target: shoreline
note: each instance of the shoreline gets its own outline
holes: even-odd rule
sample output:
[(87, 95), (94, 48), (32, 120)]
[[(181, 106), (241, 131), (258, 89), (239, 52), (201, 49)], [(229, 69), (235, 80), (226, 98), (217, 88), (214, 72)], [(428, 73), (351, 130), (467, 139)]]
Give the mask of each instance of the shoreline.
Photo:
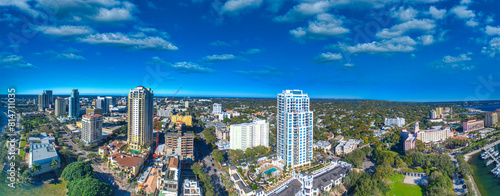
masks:
[[(469, 178), (473, 187), (471, 190), (473, 189), (476, 194), (480, 196), (483, 195), (490, 195), (493, 193), (488, 189), (491, 188), (489, 183), (497, 181), (494, 176), (489, 170), (491, 169), (485, 169), (483, 165), (485, 161), (481, 160), (477, 160), (479, 157), (478, 153), (484, 149), (492, 147), (497, 148), (500, 144), (500, 140), (495, 141), (495, 142), (488, 145), (478, 150), (468, 153), (465, 158), (467, 163), (471, 168)], [(480, 189), (478, 185), (481, 185), (482, 189)], [(481, 190), (484, 191), (485, 192), (481, 192)], [(494, 181), (490, 181), (494, 179)]]

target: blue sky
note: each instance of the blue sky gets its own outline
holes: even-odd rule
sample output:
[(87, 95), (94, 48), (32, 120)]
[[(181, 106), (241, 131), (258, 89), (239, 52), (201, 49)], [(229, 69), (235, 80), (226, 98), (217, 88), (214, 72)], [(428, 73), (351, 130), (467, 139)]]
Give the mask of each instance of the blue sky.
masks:
[(21, 0), (17, 1), (0, 1), (0, 88), (15, 87), (20, 94), (38, 94), (44, 89), (53, 89), (55, 94), (68, 94), (75, 87), (83, 94), (101, 95), (126, 94), (130, 88), (140, 85), (152, 88), (156, 95), (170, 95), (182, 86), (179, 96), (216, 96), (273, 97), (284, 89), (301, 89), (314, 98), (353, 98), (407, 101), (427, 101), (500, 99), (500, 2), (492, 0), (427, 0), (405, 1), (381, 0), (367, 1), (329, 0), (186, 0), (126, 1), (110, 0), (68, 1)]

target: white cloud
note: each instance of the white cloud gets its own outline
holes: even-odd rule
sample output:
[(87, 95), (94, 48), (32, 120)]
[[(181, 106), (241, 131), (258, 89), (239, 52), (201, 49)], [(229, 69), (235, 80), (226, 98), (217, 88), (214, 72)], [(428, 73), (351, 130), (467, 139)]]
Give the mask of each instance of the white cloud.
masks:
[(93, 29), (87, 26), (78, 26), (64, 25), (59, 27), (53, 26), (40, 26), (36, 27), (36, 30), (41, 32), (44, 34), (57, 37), (72, 37), (86, 35), (93, 33), (94, 31)]
[(413, 46), (395, 43), (394, 42), (386, 41), (379, 42), (373, 41), (375, 42), (358, 44), (353, 46), (341, 46), (342, 49), (348, 52), (353, 53), (387, 53), (406, 52), (410, 52), (416, 50)]
[(431, 15), (434, 19), (443, 19), (445, 14), (447, 13), (446, 9), (438, 9), (434, 6), (430, 6), (429, 11), (427, 13)]
[(157, 65), (163, 65), (168, 67), (181, 73), (189, 74), (190, 73), (211, 73), (215, 72), (215, 70), (208, 68), (202, 66), (192, 62), (181, 62), (171, 63), (167, 62), (160, 58), (156, 56), (155, 56), (147, 63)]
[(469, 4), (473, 1), (471, 0), (461, 0), (460, 3), (461, 4)]
[(120, 33), (98, 33), (96, 34), (92, 34), (85, 37), (77, 38), (78, 41), (87, 43), (92, 44), (113, 46), (120, 47), (128, 49), (141, 50), (176, 50), (179, 48), (161, 37), (149, 36), (143, 34), (127, 35)]
[(38, 17), (40, 16), (45, 17), (49, 16), (57, 21), (68, 22), (86, 22), (90, 23), (95, 22), (106, 22), (110, 24), (131, 20), (134, 18), (132, 14), (135, 10), (135, 5), (128, 1), (106, 0), (83, 0), (61, 1), (38, 0), (34, 1), (28, 0), (16, 0), (14, 1), (0, 1), (0, 7), (11, 7), (22, 11), (34, 17)]
[(215, 46), (230, 46), (232, 45), (228, 43), (223, 41), (217, 40), (211, 43), (210, 44), (210, 45)]
[(262, 2), (262, 0), (229, 0), (222, 6), (221, 10), (224, 12), (229, 12), (236, 13), (242, 10), (252, 8), (256, 8), (261, 6)]
[(12, 69), (27, 69), (38, 68), (30, 63), (27, 63), (23, 58), (22, 56), (12, 54), (4, 53), (5, 54), (0, 54), (0, 64), (3, 65), (3, 68)]
[(466, 61), (470, 61), (471, 59), (468, 55), (472, 54), (470, 53), (466, 54), (460, 54), (460, 55), (455, 57), (453, 56), (448, 55), (444, 57), (443, 56), (442, 62), (445, 63), (454, 63)]
[(476, 20), (472, 19), (471, 19), (467, 21), (466, 20), (466, 25), (470, 27), (475, 27), (479, 25), (479, 24)]
[(56, 59), (67, 60), (86, 60), (83, 56), (72, 53), (60, 53), (55, 56)]
[(473, 53), (467, 53), (461, 54), (457, 56), (452, 56), (448, 55), (443, 57), (443, 58), (440, 62), (434, 63), (434, 67), (436, 68), (455, 69), (459, 69), (467, 71), (476, 68), (474, 67), (476, 66), (467, 64), (467, 62), (472, 60), (470, 56)]
[(309, 16), (327, 12), (329, 10), (340, 1), (334, 2), (336, 1), (330, 0), (319, 0), (317, 1), (303, 2), (295, 6), (291, 9), (285, 14), (281, 16), (274, 17), (274, 21), (283, 22), (292, 22), (301, 20)]
[(475, 11), (470, 10), (469, 11), (467, 6), (457, 6), (453, 8), (452, 7), (451, 12), (454, 13), (458, 18), (465, 19), (474, 18), (476, 16), (474, 12)]
[(261, 49), (253, 48), (254, 49), (250, 49), (242, 53), (249, 55), (250, 54), (255, 54), (263, 52), (265, 50)]
[(330, 64), (337, 61), (342, 59), (342, 55), (339, 53), (335, 53), (325, 52), (327, 53), (322, 53), (318, 56), (314, 58), (314, 62), (322, 64)]
[(451, 9), (450, 11), (456, 15), (457, 17), (466, 21), (466, 26), (473, 27), (475, 27), (479, 25), (479, 24), (476, 18), (475, 19), (476, 15), (473, 10), (468, 10), (468, 6), (462, 5), (461, 6), (457, 6)]
[(406, 33), (406, 32), (413, 31), (423, 31), (428, 33), (429, 32), (433, 30), (434, 30), (435, 26), (434, 20), (426, 19), (415, 19), (399, 24), (395, 25), (388, 29), (386, 28), (376, 34), (377, 37), (382, 38), (386, 38), (399, 37)]
[(347, 63), (343, 65), (346, 67), (353, 67), (355, 65), (351, 63)]
[(104, 22), (118, 22), (132, 20), (133, 18), (132, 13), (131, 15), (131, 10), (127, 8), (111, 8), (113, 9), (100, 8), (98, 14), (92, 17), (93, 21)]
[(410, 7), (406, 9), (402, 6), (397, 9), (395, 8), (391, 9), (391, 13), (393, 18), (397, 18), (402, 21), (406, 21), (414, 19), (418, 14), (419, 12), (411, 7)]
[(232, 60), (236, 60), (240, 58), (232, 54), (223, 54), (217, 55), (219, 54), (215, 54), (213, 55), (206, 56), (202, 58), (202, 61), (207, 62), (225, 61)]
[(487, 25), (485, 31), (486, 34), (489, 35), (500, 35), (500, 27), (492, 27), (494, 26)]
[(325, 13), (316, 15), (316, 20), (310, 21), (308, 27), (302, 28), (304, 27), (299, 27), (290, 31), (290, 34), (296, 38), (323, 39), (325, 39), (329, 37), (336, 36), (348, 33), (349, 29), (342, 27), (343, 22), (342, 19), (335, 18), (335, 16)]
[(491, 40), (490, 39), (489, 46), (483, 48), (481, 52), (484, 54), (489, 55), (491, 57), (495, 57), (496, 55), (496, 54), (500, 53), (500, 37), (496, 37)]
[(421, 35), (423, 36), (419, 36), (418, 39), (421, 41), (422, 45), (429, 45), (434, 43), (435, 42), (434, 37), (433, 35)]

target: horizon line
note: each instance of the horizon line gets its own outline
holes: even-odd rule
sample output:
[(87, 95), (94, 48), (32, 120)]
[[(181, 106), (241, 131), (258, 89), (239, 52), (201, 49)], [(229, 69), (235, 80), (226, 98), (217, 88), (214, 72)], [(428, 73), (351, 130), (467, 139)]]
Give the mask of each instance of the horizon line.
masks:
[[(409, 100), (405, 101), (399, 100), (372, 99), (366, 98), (346, 98), (324, 97), (309, 97), (312, 99), (335, 100), (374, 100), (378, 101), (397, 102), (404, 102), (427, 103), (449, 103), (472, 102), (491, 102), (500, 101), (499, 99), (491, 99), (473, 100), (469, 101), (459, 100)], [(271, 97), (271, 96), (267, 97), (259, 96), (251, 97), (253, 96), (219, 96), (197, 95), (192, 96), (187, 95), (183, 96), (176, 96), (175, 98), (183, 97), (196, 98), (244, 98), (267, 99), (272, 99), (277, 97)], [(129, 94), (87, 94), (79, 96), (122, 96), (126, 97)], [(39, 94), (26, 94), (20, 93), (15, 95), (30, 96), (36, 96)], [(70, 94), (53, 94), (53, 96), (70, 96)], [(158, 94), (160, 95), (153, 95), (155, 96), (164, 97), (168, 97), (172, 95)], [(0, 94), (0, 96), (8, 96), (8, 94)]]

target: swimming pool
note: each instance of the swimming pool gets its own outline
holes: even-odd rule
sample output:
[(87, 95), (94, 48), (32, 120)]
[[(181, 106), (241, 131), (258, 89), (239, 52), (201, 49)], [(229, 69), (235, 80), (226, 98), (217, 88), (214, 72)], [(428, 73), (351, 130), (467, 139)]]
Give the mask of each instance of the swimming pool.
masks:
[(268, 173), (272, 173), (276, 171), (278, 169), (274, 168), (270, 168), (272, 169), (269, 169), (263, 172), (266, 176)]

